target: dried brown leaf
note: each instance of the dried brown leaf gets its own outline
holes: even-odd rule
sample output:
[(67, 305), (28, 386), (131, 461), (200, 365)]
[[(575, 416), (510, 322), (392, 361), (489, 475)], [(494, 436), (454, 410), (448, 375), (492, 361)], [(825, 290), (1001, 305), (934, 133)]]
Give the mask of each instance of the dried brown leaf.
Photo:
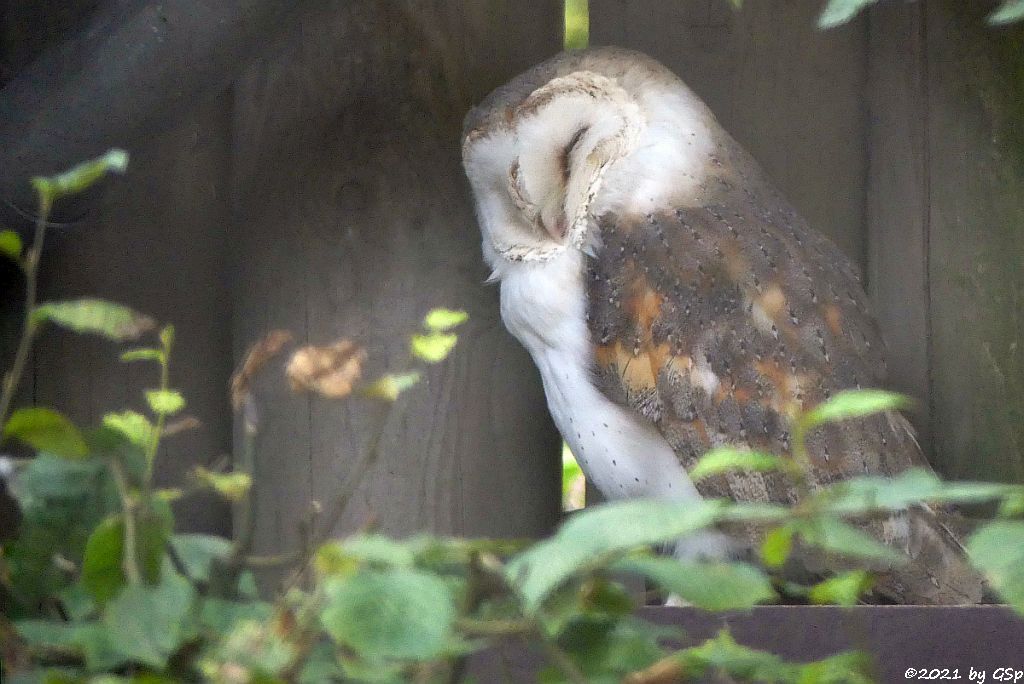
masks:
[(286, 368), (286, 373), (293, 392), (312, 391), (329, 398), (342, 398), (349, 395), (362, 375), (362, 366), (367, 357), (366, 350), (347, 339), (342, 339), (329, 346), (307, 346), (299, 349), (292, 356)]
[(240, 411), (250, 393), (251, 384), (253, 379), (269, 361), (281, 353), (282, 349), (293, 340), (293, 335), (287, 330), (273, 330), (256, 343), (251, 346), (242, 365), (234, 374), (231, 379), (231, 400), (233, 408), (236, 412)]

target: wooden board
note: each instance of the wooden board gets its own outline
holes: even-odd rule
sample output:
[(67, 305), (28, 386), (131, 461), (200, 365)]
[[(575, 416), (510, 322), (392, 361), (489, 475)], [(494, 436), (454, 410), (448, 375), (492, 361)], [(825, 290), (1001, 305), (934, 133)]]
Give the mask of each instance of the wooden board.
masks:
[[(504, 330), (499, 319), (496, 287), (483, 285), (487, 274), (480, 256), (479, 237), (459, 161), (459, 123), (469, 104), (510, 76), (555, 51), (559, 40), (559, 2), (525, 8), (515, 2), (398, 4), (366, 2), (313, 2), (237, 85), (235, 107), (234, 335), (236, 354), (271, 328), (287, 328), (303, 343), (326, 344), (345, 335), (368, 348), (367, 376), (408, 368), (407, 338), (432, 306), (465, 308), (471, 315), (452, 359), (430, 369), (402, 406), (385, 421), (379, 459), (351, 501), (334, 532), (342, 535), (372, 523), (388, 534), (404, 535), (423, 530), (463, 535), (534, 536), (548, 532), (559, 513), (559, 439), (549, 419), (536, 370), (521, 347)], [(386, 408), (364, 399), (335, 402), (290, 394), (276, 368), (261, 381), (258, 392), (262, 425), (257, 454), (257, 549), (268, 552), (295, 549), (299, 523), (307, 518), (313, 500), (329, 511), (365, 452)]]
[(926, 3), (927, 156), (930, 200), (928, 257), (932, 339), (931, 358), (936, 464), (951, 477), (1024, 481), (1024, 264), (1024, 135), (1020, 132), (1023, 59), (1020, 49), (1024, 28), (996, 29), (983, 23), (989, 6), (946, 1)]
[(867, 190), (868, 283), (873, 309), (887, 345), (887, 358), (891, 388), (907, 394), (919, 402), (911, 415), (924, 451), (931, 454), (930, 311), (928, 283), (929, 271), (929, 182), (926, 140), (928, 117), (926, 97), (923, 11), (919, 3), (889, 3), (876, 6), (870, 13), (869, 74), (867, 94), (869, 108)]

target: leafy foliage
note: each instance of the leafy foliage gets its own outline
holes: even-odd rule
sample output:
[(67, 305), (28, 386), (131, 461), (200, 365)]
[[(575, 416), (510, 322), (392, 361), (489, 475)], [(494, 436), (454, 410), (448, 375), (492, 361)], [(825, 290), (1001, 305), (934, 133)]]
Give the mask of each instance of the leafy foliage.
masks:
[[(23, 516), (17, 537), (0, 548), (0, 593), (12, 610), (0, 619), (1, 633), (18, 635), (4, 648), (13, 681), (175, 681), (204, 679), (223, 682), (432, 681), (458, 678), (460, 658), (511, 635), (540, 643), (548, 660), (543, 682), (676, 681), (721, 674), (737, 682), (869, 682), (864, 656), (850, 653), (811, 663), (792, 663), (737, 643), (728, 633), (680, 650), (678, 633), (634, 616), (635, 601), (615, 577), (625, 572), (706, 610), (739, 610), (779, 600), (780, 574), (797, 548), (816, 549), (870, 567), (895, 565), (904, 559), (849, 521), (925, 503), (999, 501), (1001, 519), (982, 527), (969, 541), (970, 556), (1014, 609), (1024, 612), (1024, 488), (1009, 485), (942, 482), (927, 470), (910, 470), (895, 478), (861, 477), (812, 491), (801, 481), (804, 435), (824, 423), (899, 409), (906, 399), (876, 390), (844, 392), (794, 419), (793, 454), (780, 456), (726, 447), (707, 453), (692, 471), (696, 479), (739, 469), (773, 471), (796, 479), (803, 496), (794, 506), (709, 501), (683, 503), (635, 499), (574, 512), (553, 537), (531, 545), (508, 541), (417, 537), (399, 541), (368, 532), (331, 542), (304, 530), (305, 548), (293, 557), (253, 556), (243, 522), (252, 518), (250, 454), (243, 450), (231, 472), (197, 467), (186, 490), (157, 490), (153, 484), (154, 463), (163, 440), (172, 436), (165, 419), (184, 411), (186, 399), (169, 385), (174, 330), (118, 305), (89, 299), (36, 305), (30, 298), (19, 358), (24, 356), (43, 322), (121, 342), (148, 334), (156, 339), (121, 354), (123, 362), (151, 364), (160, 381), (144, 395), (147, 413), (126, 410), (107, 412), (96, 427), (84, 430), (51, 409), (29, 408), (6, 413), (20, 374), (18, 365), (7, 374), (0, 400), (0, 434), (34, 448), (36, 456), (17, 465), (12, 487)], [(466, 312), (435, 308), (410, 340), (410, 365), (360, 385), (364, 349), (350, 340), (296, 350), (287, 364), (292, 389), (331, 398), (360, 397), (394, 403), (418, 383), (428, 364), (441, 363), (453, 351)], [(738, 523), (763, 527), (762, 567), (734, 562), (675, 559), (653, 555), (649, 548)], [(197, 489), (212, 490), (239, 507), (242, 530), (236, 540), (197, 534), (175, 534), (169, 501)], [(30, 250), (0, 233), (0, 247), (32, 279), (50, 202), (95, 182), (106, 170), (123, 170), (124, 157), (114, 154), (36, 184), (44, 216)], [(259, 428), (252, 380), (291, 343), (292, 335), (276, 330), (255, 346), (232, 381), (232, 398), (250, 446)], [(854, 604), (872, 583), (869, 570), (852, 569), (806, 586), (786, 583), (786, 589), (814, 603)], [(276, 564), (292, 568), (289, 590), (267, 602), (258, 597), (251, 569)], [(354, 481), (373, 464), (368, 460), (354, 468)]]

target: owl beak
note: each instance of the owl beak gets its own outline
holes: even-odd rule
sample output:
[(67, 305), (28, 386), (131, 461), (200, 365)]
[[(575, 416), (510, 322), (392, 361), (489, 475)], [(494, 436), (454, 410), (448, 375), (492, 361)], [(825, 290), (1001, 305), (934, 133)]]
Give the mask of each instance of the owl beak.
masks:
[(564, 241), (567, 231), (567, 220), (564, 214), (560, 212), (554, 221), (545, 221), (544, 226), (551, 237), (558, 242)]
[(548, 234), (556, 241), (560, 243), (564, 241), (568, 228), (568, 222), (564, 210), (562, 206), (561, 197), (555, 196), (547, 202), (547, 204), (539, 217), (540, 222)]

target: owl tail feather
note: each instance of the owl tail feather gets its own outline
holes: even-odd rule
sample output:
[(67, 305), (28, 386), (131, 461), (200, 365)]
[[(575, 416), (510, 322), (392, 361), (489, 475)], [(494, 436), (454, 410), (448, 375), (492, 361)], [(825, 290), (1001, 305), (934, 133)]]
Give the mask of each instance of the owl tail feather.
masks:
[(979, 572), (970, 565), (964, 548), (957, 534), (953, 532), (957, 516), (951, 512), (924, 507), (916, 507), (895, 515), (881, 523), (872, 524), (872, 531), (892, 546), (902, 549), (910, 558), (908, 563), (880, 572), (873, 591), (881, 599), (903, 604), (938, 605), (960, 605), (980, 603), (987, 592), (986, 582)]

